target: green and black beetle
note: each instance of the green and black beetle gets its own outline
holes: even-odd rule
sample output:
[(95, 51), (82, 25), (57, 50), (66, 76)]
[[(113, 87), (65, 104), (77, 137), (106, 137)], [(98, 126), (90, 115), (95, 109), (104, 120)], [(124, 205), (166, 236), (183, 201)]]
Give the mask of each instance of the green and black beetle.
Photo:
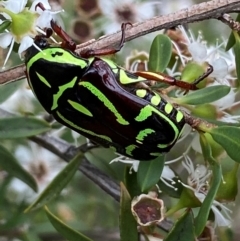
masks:
[[(68, 35), (58, 26), (52, 20), (51, 24), (53, 29), (63, 40), (62, 47), (54, 47), (49, 45), (47, 37), (36, 36), (35, 43), (41, 51), (32, 45), (27, 51), (25, 58), (28, 82), (31, 88), (42, 105), (48, 113), (52, 114), (57, 121), (83, 135), (94, 142), (106, 147), (112, 148), (117, 152), (128, 157), (139, 160), (150, 160), (155, 158), (161, 154), (169, 151), (178, 139), (185, 122), (184, 116), (182, 112), (173, 107), (173, 105), (165, 100), (157, 93), (148, 88), (140, 87), (138, 83), (144, 83), (150, 80), (156, 80), (165, 82), (189, 89), (196, 89), (196, 82), (189, 84), (164, 75), (160, 73), (146, 72), (140, 72), (132, 73), (118, 66), (112, 61), (108, 59), (98, 57), (110, 54), (115, 53), (121, 49), (125, 40), (125, 29), (127, 24), (122, 24), (122, 36), (119, 47), (115, 49), (89, 50), (79, 55), (74, 53), (75, 45)], [(201, 76), (198, 81), (204, 78)], [(205, 77), (210, 73), (206, 73)]]

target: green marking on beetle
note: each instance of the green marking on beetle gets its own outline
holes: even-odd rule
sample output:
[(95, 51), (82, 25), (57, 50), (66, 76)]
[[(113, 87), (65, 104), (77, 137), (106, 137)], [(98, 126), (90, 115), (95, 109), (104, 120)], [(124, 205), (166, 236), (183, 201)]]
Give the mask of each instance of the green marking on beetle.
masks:
[(136, 149), (137, 146), (133, 145), (128, 145), (130, 146), (125, 147), (126, 153), (127, 154), (131, 156), (132, 156), (132, 152), (135, 148)]
[(155, 130), (148, 128), (147, 129), (141, 130), (138, 134), (136, 138), (136, 139), (140, 141), (144, 141), (144, 138), (150, 134), (155, 132)]
[(49, 62), (49, 65), (51, 65), (51, 62), (55, 63), (59, 63), (65, 65), (65, 64), (69, 64), (78, 66), (82, 68), (85, 68), (88, 64), (89, 61), (81, 58), (76, 55), (72, 54), (72, 53), (67, 51), (62, 48), (58, 47), (49, 47), (51, 48), (47, 48), (42, 51), (40, 51), (29, 60), (27, 64), (27, 72), (29, 72), (30, 67), (37, 61), (41, 59), (45, 59), (44, 60)]
[(100, 58), (105, 61), (103, 62), (106, 62), (111, 68), (112, 69), (118, 69), (119, 67), (111, 60), (106, 58)]
[(170, 103), (166, 103), (165, 108), (164, 109), (167, 114), (170, 114), (173, 109), (173, 107)]
[(178, 111), (176, 117), (176, 121), (179, 122), (184, 118), (184, 116), (182, 112), (180, 111)]
[(71, 100), (68, 100), (68, 102), (73, 108), (82, 113), (91, 117), (93, 116), (91, 112), (85, 107), (79, 103)]
[(101, 58), (102, 60), (108, 64), (111, 69), (113, 73), (117, 74), (119, 70), (119, 66), (116, 65), (112, 60), (105, 58)]
[(142, 108), (141, 109), (139, 115), (134, 119), (139, 122), (145, 121), (148, 117), (150, 117), (151, 116), (153, 111), (155, 111), (155, 109), (149, 105), (147, 105)]
[(146, 96), (147, 92), (147, 90), (145, 89), (139, 89), (136, 91), (136, 95), (141, 98), (144, 98)]
[(65, 90), (66, 90), (73, 87), (74, 86), (76, 82), (78, 77), (77, 76), (75, 77), (69, 82), (68, 83), (58, 87), (59, 89), (59, 91), (55, 94), (53, 96), (53, 104), (51, 108), (51, 110), (53, 110), (58, 107), (58, 99), (61, 97)]
[(60, 112), (56, 111), (57, 114), (64, 122), (73, 127), (73, 128), (88, 134), (92, 136), (98, 137), (105, 140), (109, 142), (112, 142), (111, 138), (110, 138), (107, 136), (103, 135), (99, 135), (94, 132), (90, 131), (80, 127), (80, 126), (77, 125), (67, 119), (62, 115), (61, 114)]
[(151, 99), (151, 104), (152, 104), (156, 106), (158, 106), (161, 101), (161, 98), (158, 94), (154, 93), (155, 94)]
[(113, 73), (117, 74), (119, 70), (119, 68), (112, 68)]
[(142, 77), (136, 76), (136, 78), (132, 78), (127, 75), (125, 71), (126, 70), (120, 69), (119, 70), (119, 79), (121, 84), (130, 84), (138, 82), (146, 81), (146, 79)]
[(129, 125), (129, 122), (125, 120), (117, 110), (113, 104), (112, 103), (102, 92), (89, 82), (82, 81), (78, 84), (86, 88), (100, 100), (115, 116), (117, 121), (118, 122), (123, 125)]
[(51, 86), (49, 82), (41, 75), (37, 72), (36, 73), (40, 81), (44, 83), (44, 84), (50, 88), (51, 88)]
[(150, 105), (145, 105), (140, 111), (139, 115), (136, 117), (135, 118), (136, 121), (141, 122), (145, 121), (147, 118), (151, 116), (153, 112), (157, 114), (160, 117), (166, 121), (170, 125), (173, 130), (175, 134), (175, 136), (172, 142), (171, 143), (162, 145), (164, 149), (164, 147), (166, 147), (172, 143), (178, 138), (179, 132), (178, 128), (175, 124), (175, 123), (170, 120), (172, 119), (170, 119), (165, 115), (152, 106)]

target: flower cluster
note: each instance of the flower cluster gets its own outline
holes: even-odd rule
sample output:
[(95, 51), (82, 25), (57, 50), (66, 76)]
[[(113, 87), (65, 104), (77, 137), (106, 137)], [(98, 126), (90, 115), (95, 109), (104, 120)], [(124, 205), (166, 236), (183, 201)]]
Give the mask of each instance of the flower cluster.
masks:
[[(6, 19), (5, 21), (1, 20), (0, 23), (0, 27), (4, 27), (6, 21), (10, 22), (10, 26), (2, 30), (6, 30), (0, 34), (0, 47), (5, 48), (9, 47), (9, 50), (3, 66), (4, 66), (9, 58), (10, 54), (13, 49), (14, 43), (19, 44), (18, 53), (20, 57), (24, 51), (32, 45), (34, 45), (34, 38), (39, 32), (44, 34), (43, 28), (50, 28), (50, 22), (53, 17), (54, 13), (50, 11), (50, 6), (47, 0), (34, 0), (30, 8), (25, 7), (27, 3), (27, 0), (10, 0), (6, 1), (0, 1), (0, 14)], [(37, 6), (40, 4), (46, 9), (44, 11)]]
[[(172, 41), (174, 47), (173, 51), (177, 58), (171, 69), (167, 68), (166, 70), (170, 76), (178, 77), (182, 74), (182, 79), (187, 80), (190, 75), (193, 80), (198, 77), (198, 68), (202, 71), (209, 65), (213, 66), (213, 72), (209, 75), (207, 80), (201, 88), (208, 86), (224, 85), (232, 87), (228, 95), (221, 99), (211, 103), (214, 112), (209, 110), (205, 105), (203, 109), (209, 114), (217, 113), (214, 119), (218, 119), (222, 121), (235, 123), (239, 121), (239, 115), (233, 115), (229, 114), (229, 109), (235, 105), (236, 93), (234, 86), (236, 78), (233, 72), (234, 64), (233, 54), (231, 50), (227, 53), (223, 50), (224, 42), (208, 47), (200, 32), (196, 39), (191, 32), (187, 32), (183, 27), (180, 27), (173, 31), (169, 30), (168, 34)], [(172, 153), (180, 153), (179, 156), (172, 156), (171, 153), (166, 155), (165, 160), (165, 164), (161, 173), (159, 173), (159, 182), (168, 189), (172, 189), (172, 192), (182, 193), (178, 204), (170, 208), (166, 215), (171, 215), (180, 209), (192, 207), (200, 207), (207, 197), (213, 176), (210, 166), (206, 164), (199, 154), (203, 155), (199, 139), (199, 135), (197, 131), (192, 132), (192, 128), (186, 125), (176, 145), (173, 149)], [(232, 191), (233, 196), (225, 191), (224, 198), (219, 199), (218, 194), (211, 204), (211, 209), (214, 215), (214, 222), (215, 226), (225, 226), (229, 227), (231, 224), (231, 211), (226, 205), (226, 200), (230, 201), (234, 199), (236, 195), (235, 188), (232, 183), (237, 174), (233, 174), (228, 182), (223, 181), (219, 189), (219, 193), (223, 193), (224, 188)], [(148, 57), (147, 53), (133, 51), (131, 55), (127, 58), (127, 67), (133, 71), (141, 71), (142, 65), (144, 71), (148, 71), (146, 63)], [(223, 148), (215, 142), (210, 135), (206, 133), (205, 136), (210, 144), (212, 149), (212, 154), (219, 163), (224, 153)], [(138, 172), (140, 162), (137, 160), (132, 160), (123, 156), (119, 156), (110, 163), (118, 161), (132, 165), (130, 171), (130, 175), (133, 171)], [(185, 105), (193, 113), (201, 117), (200, 105), (192, 108)], [(177, 98), (174, 98), (178, 104), (178, 98), (183, 97), (183, 91), (176, 89), (174, 93)], [(173, 165), (177, 167), (176, 171), (172, 169)], [(161, 193), (161, 187), (158, 187), (159, 192)], [(181, 149), (184, 145), (185, 149)]]

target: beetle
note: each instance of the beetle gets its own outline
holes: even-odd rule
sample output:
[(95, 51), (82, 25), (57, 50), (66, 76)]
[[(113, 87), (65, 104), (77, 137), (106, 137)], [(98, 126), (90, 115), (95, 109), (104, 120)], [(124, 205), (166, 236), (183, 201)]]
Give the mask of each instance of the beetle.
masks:
[(26, 72), (29, 85), (42, 106), (59, 122), (104, 147), (109, 147), (118, 153), (137, 160), (151, 160), (164, 153), (169, 152), (178, 139), (185, 122), (183, 113), (166, 100), (158, 93), (147, 87), (146, 83), (150, 80), (160, 81), (188, 89), (197, 89), (196, 85), (212, 72), (211, 68), (191, 84), (160, 73), (148, 72), (137, 72), (133, 73), (120, 67), (110, 60), (101, 56), (115, 53), (121, 50), (125, 41), (125, 31), (128, 23), (122, 24), (122, 36), (118, 48), (92, 49), (76, 54), (75, 52), (76, 45), (63, 29), (52, 20), (51, 25), (52, 29), (63, 41), (61, 46), (50, 46), (47, 36), (36, 36), (33, 46), (27, 49), (25, 56)]

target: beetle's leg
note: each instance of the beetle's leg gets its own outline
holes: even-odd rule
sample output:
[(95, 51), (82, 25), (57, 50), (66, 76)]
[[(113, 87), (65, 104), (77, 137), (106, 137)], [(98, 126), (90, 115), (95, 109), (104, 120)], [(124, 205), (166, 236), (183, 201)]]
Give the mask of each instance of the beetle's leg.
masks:
[(54, 22), (52, 19), (50, 23), (53, 30), (63, 41), (61, 45), (61, 47), (65, 48), (66, 49), (70, 50), (74, 52), (76, 48), (76, 44), (71, 38), (61, 27), (57, 25), (55, 21)]
[(119, 45), (115, 48), (96, 49), (87, 49), (80, 52), (80, 56), (86, 58), (92, 57), (95, 56), (102, 56), (116, 53), (120, 51), (123, 46), (125, 42), (125, 32), (127, 25), (133, 26), (132, 25), (132, 24), (128, 22), (126, 23), (122, 23), (121, 27), (122, 35)]
[(176, 78), (166, 75), (162, 73), (143, 71), (144, 72), (138, 71), (133, 73), (135, 74), (142, 77), (147, 79), (166, 83), (170, 85), (174, 85), (184, 89), (188, 91), (189, 90), (196, 90), (199, 88), (195, 85), (199, 84), (199, 83), (213, 72), (213, 67), (209, 64), (206, 72), (202, 75), (197, 78), (194, 82), (190, 83), (186, 82), (187, 81), (177, 80)]
[(44, 3), (38, 2), (40, 3), (37, 3), (35, 7), (35, 12), (38, 6), (41, 10), (45, 11), (46, 9), (43, 4)]
[(196, 79), (194, 81), (192, 84), (193, 85), (197, 86), (196, 85), (198, 84), (204, 79), (210, 75), (213, 71), (213, 66), (209, 64), (208, 63), (208, 67), (206, 72), (205, 72), (200, 76)]

